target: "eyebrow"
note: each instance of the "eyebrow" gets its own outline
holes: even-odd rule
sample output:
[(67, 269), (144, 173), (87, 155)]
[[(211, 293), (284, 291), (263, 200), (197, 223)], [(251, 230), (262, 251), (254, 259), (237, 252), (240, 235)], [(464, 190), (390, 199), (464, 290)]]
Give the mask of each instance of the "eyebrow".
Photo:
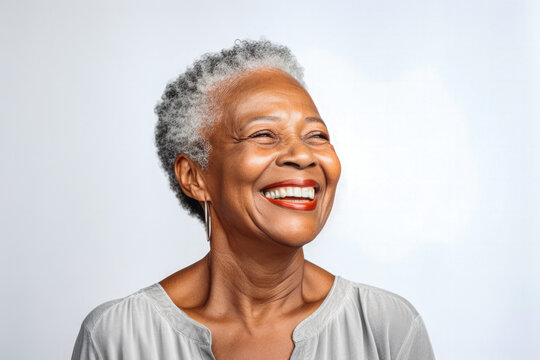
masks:
[[(259, 116), (252, 118), (243, 126), (245, 126), (255, 121), (267, 120), (274, 121), (278, 121), (280, 118), (276, 116)], [(316, 117), (307, 117), (306, 116), (305, 121), (310, 122), (317, 122), (323, 124), (326, 128), (326, 125), (324, 121), (320, 118)]]
[(251, 118), (246, 124), (246, 125), (250, 123), (255, 121), (266, 120), (276, 121), (279, 120), (279, 117), (273, 116), (256, 116), (258, 117)]
[(323, 124), (326, 128), (326, 125), (324, 121), (320, 118), (316, 117), (306, 117), (305, 120), (309, 122), (317, 122)]

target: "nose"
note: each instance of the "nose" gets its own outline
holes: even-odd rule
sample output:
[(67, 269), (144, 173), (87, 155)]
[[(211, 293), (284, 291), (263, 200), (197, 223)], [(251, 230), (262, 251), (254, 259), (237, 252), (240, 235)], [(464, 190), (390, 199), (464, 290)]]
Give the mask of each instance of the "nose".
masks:
[(316, 165), (316, 159), (313, 153), (311, 148), (300, 139), (298, 138), (294, 138), (282, 144), (282, 148), (276, 160), (277, 166), (291, 166), (298, 169), (303, 169), (311, 167)]

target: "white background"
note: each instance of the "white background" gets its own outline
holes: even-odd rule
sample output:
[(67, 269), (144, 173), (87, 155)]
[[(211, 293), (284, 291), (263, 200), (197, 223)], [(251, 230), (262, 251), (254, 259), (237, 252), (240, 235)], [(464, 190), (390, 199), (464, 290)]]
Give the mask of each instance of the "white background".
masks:
[(344, 168), (333, 213), (321, 235), (305, 249), (307, 258), (336, 274), (396, 292), (412, 302), (424, 318), (438, 359), (531, 359), (539, 356), (540, 250), (540, 178), (539, 71), (540, 56), (539, 7), (532, 1), (358, 1), (354, 2), (152, 1), (3, 1), (0, 6), (1, 76), (0, 280), (0, 359), (69, 359), (80, 324), (87, 313), (102, 302), (130, 294), (201, 258), (207, 250), (202, 226), (180, 208), (159, 166), (153, 142), (154, 107), (166, 84), (202, 53), (230, 47), (236, 39), (265, 37), (290, 47), (305, 68), (307, 85), (329, 128)]

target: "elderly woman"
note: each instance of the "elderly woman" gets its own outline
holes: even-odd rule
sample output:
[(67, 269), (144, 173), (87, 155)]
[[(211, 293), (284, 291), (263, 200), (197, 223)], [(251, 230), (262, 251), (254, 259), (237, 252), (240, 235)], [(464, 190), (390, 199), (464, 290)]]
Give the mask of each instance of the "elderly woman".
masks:
[(330, 214), (341, 169), (338, 157), (331, 143), (328, 129), (304, 86), (301, 68), (288, 48), (262, 41), (239, 41), (230, 49), (203, 56), (174, 81), (168, 84), (156, 111), (159, 118), (156, 129), (158, 153), (173, 189), (184, 208), (205, 223), (210, 250), (203, 259), (127, 297), (102, 304), (92, 311), (83, 322), (71, 359), (397, 359), (426, 360), (434, 357), (423, 321), (411, 304), (395, 294), (336, 276), (305, 260), (302, 248), (318, 235)]

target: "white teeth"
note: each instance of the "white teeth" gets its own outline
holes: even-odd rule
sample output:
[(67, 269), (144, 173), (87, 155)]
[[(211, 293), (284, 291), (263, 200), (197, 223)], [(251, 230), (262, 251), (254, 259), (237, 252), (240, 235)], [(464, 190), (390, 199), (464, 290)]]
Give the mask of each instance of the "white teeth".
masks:
[[(299, 198), (295, 200), (301, 201), (305, 201), (300, 198), (301, 198), (313, 200), (315, 196), (315, 189), (312, 187), (280, 187), (265, 191), (264, 196), (271, 199), (277, 199), (281, 198), (290, 197)], [(292, 198), (291, 201), (295, 201)]]

